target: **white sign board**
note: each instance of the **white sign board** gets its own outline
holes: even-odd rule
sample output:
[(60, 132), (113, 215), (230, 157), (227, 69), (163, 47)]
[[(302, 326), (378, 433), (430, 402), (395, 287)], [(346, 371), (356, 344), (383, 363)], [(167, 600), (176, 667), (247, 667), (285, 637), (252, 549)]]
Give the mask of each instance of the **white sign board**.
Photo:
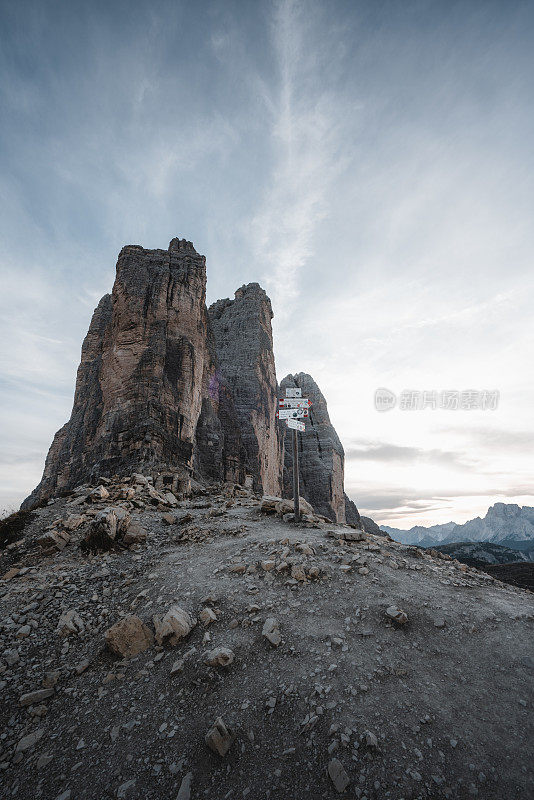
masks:
[(299, 398), (301, 397), (302, 389), (300, 388), (286, 388), (286, 397), (289, 398)]
[(300, 418), (305, 415), (305, 409), (280, 409), (278, 413), (279, 419), (291, 419)]
[(287, 424), (288, 428), (291, 428), (300, 431), (305, 431), (305, 424), (304, 422), (297, 419), (287, 419)]
[(279, 400), (279, 406), (286, 408), (310, 408), (310, 402), (308, 398), (300, 398), (298, 399), (283, 399)]

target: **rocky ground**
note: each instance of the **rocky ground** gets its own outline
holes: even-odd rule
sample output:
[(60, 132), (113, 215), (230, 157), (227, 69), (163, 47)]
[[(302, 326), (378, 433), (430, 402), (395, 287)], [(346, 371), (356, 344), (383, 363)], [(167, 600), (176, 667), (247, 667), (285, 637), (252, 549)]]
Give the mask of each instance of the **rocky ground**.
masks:
[[(264, 798), (314, 799), (342, 796), (364, 800), (432, 798), (524, 799), (533, 796), (531, 741), (533, 595), (442, 556), (309, 516), (297, 526), (286, 517), (261, 511), (261, 499), (230, 485), (179, 502), (169, 493), (156, 492), (141, 476), (121, 483), (77, 490), (24, 518), (18, 532), (7, 534), (0, 575), (0, 676), (3, 728), (0, 738), (0, 796), (54, 800), (166, 798), (173, 800)], [(263, 505), (276, 512), (275, 500)]]

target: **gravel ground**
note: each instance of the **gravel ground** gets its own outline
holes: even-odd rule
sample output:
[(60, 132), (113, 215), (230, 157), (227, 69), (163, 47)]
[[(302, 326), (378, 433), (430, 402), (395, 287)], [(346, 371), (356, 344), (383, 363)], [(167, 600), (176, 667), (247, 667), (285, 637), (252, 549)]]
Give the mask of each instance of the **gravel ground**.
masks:
[[(182, 502), (173, 513), (192, 515), (189, 523), (165, 522), (163, 506), (122, 504), (147, 533), (146, 543), (106, 553), (84, 554), (79, 546), (91, 519), (85, 519), (62, 551), (45, 555), (36, 540), (51, 522), (89, 509), (77, 496), (60, 499), (37, 511), (20, 540), (3, 550), (0, 586), (0, 678), (3, 727), (0, 742), (1, 797), (73, 800), (108, 798), (170, 798), (174, 800), (262, 798), (308, 800), (341, 796), (359, 800), (446, 798), (526, 800), (534, 795), (532, 764), (533, 595), (452, 561), (369, 534), (360, 542), (344, 541), (351, 528), (319, 522), (300, 526), (259, 512), (259, 498), (242, 496), (231, 500), (215, 491), (208, 496)], [(200, 623), (174, 646), (157, 644), (129, 659), (119, 659), (105, 648), (104, 631), (125, 616), (135, 614), (153, 631), (153, 615), (161, 617), (175, 603), (197, 618), (204, 607), (212, 609), (217, 620), (206, 626)], [(232, 732), (232, 744), (224, 758), (209, 749), (204, 737), (219, 716)], [(219, 646), (231, 649), (235, 659), (226, 668), (206, 665), (206, 653)], [(56, 632), (60, 617), (68, 609), (77, 612), (75, 631), (65, 637)], [(268, 617), (277, 621), (282, 642), (275, 647), (261, 632)], [(405, 612), (409, 621), (399, 626), (384, 612), (393, 605)], [(89, 515), (106, 506), (92, 503)]]

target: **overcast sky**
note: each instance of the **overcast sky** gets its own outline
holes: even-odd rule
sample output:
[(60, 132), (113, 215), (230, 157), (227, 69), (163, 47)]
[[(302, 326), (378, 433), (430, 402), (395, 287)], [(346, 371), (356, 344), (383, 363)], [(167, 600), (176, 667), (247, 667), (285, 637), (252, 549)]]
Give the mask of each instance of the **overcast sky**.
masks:
[[(189, 238), (208, 259), (208, 302), (231, 295), (241, 284), (259, 280), (272, 298), (277, 373), (308, 371), (320, 385), (346, 452), (346, 489), (363, 512), (396, 527), (468, 520), (498, 500), (534, 505), (532, 477), (533, 422), (534, 194), (534, 3), (510, 0), (318, 2), (250, 0), (209, 2), (0, 0), (0, 141), (1, 397), (0, 508), (14, 508), (37, 484), (53, 434), (69, 418), (81, 343), (97, 300), (112, 287), (117, 253), (127, 243), (166, 248), (172, 236)], [(393, 391), (499, 390), (497, 410), (374, 410), (374, 391), (381, 386)]]

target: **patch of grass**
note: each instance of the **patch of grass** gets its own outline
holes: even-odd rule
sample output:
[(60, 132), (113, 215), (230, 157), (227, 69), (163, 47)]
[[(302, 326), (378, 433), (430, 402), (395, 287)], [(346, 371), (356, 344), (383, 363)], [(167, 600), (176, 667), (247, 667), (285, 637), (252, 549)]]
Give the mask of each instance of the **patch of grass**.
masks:
[(27, 524), (31, 522), (36, 516), (34, 512), (25, 510), (15, 512), (0, 521), (0, 549), (2, 549), (12, 542), (20, 538)]

